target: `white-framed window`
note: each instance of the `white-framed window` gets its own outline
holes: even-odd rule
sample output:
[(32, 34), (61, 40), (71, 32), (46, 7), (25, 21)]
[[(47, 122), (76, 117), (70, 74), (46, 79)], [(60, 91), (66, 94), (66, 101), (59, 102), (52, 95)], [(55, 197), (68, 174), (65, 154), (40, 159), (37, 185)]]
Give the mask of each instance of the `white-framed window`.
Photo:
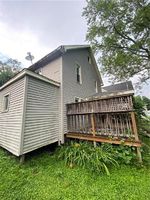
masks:
[(10, 96), (10, 94), (6, 94), (5, 96), (4, 94), (3, 105), (3, 111), (6, 112), (9, 110)]
[(98, 84), (96, 80), (95, 83), (95, 92), (98, 93)]
[(91, 58), (92, 57), (88, 56), (88, 63), (91, 64), (92, 64)]
[(76, 65), (76, 77), (77, 83), (82, 84), (82, 80), (81, 71), (81, 66), (77, 64)]
[(82, 102), (83, 100), (83, 99), (79, 97), (75, 97), (75, 103)]

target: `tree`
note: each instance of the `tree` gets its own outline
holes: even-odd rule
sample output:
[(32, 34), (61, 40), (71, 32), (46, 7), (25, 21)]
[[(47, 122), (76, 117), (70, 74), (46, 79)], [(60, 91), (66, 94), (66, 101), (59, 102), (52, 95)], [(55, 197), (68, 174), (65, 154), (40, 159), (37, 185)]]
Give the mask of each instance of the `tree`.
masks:
[(137, 115), (138, 120), (140, 120), (144, 115), (145, 117), (145, 103), (142, 97), (140, 96), (134, 96), (133, 102), (135, 111)]
[(16, 60), (11, 58), (7, 58), (7, 60), (5, 61), (1, 60), (0, 63), (0, 87), (6, 82), (10, 79), (17, 73), (20, 71), (21, 67), (21, 62), (20, 62)]
[(148, 110), (150, 110), (150, 99), (144, 96), (142, 97), (144, 102), (147, 109)]
[[(136, 117), (138, 124), (137, 122), (138, 131), (141, 132), (139, 133), (143, 135), (143, 134), (147, 136), (150, 136), (150, 119), (146, 114), (145, 112), (146, 110), (147, 103), (145, 101), (145, 97), (138, 96), (134, 96), (133, 100), (134, 110), (135, 108)], [(146, 96), (147, 101), (146, 99), (146, 101), (150, 102), (150, 98), (149, 100)]]
[(141, 82), (144, 82), (150, 78), (150, 5), (149, 0), (87, 0), (87, 6), (84, 8), (83, 15), (86, 18), (88, 27), (87, 35), (87, 39), (91, 44), (96, 52), (100, 52), (98, 55), (98, 60), (102, 65), (102, 72), (109, 76), (118, 81), (127, 79), (137, 74)]

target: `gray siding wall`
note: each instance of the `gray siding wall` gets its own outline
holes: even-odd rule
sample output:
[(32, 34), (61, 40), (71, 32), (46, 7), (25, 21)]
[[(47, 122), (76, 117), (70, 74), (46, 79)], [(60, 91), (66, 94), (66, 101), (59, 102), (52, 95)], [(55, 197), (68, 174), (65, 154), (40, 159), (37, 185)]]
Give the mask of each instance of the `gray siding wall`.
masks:
[[(23, 78), (15, 82), (6, 88), (1, 91), (0, 92), (0, 146), (6, 149), (12, 153), (17, 156), (19, 156), (20, 152), (20, 142), (22, 126), (23, 105), (24, 94), (25, 84), (25, 78)], [(4, 95), (5, 95), (8, 94), (10, 95), (9, 109), (8, 112), (3, 112), (3, 105)]]
[[(82, 50), (74, 50), (70, 51), (63, 56), (63, 80), (62, 84), (63, 90), (63, 94), (64, 114), (64, 133), (67, 132), (67, 127), (66, 108), (66, 103), (70, 103), (75, 101), (75, 97), (85, 98), (95, 94), (96, 93), (95, 88), (95, 81), (97, 81), (98, 85), (98, 92), (101, 92), (101, 83), (99, 79), (93, 64), (89, 64), (88, 60), (88, 56), (90, 56), (89, 52), (86, 48)], [(76, 71), (77, 65), (76, 67), (76, 63), (81, 66), (82, 82), (82, 84), (77, 83)]]
[(61, 57), (57, 58), (58, 59), (52, 61), (48, 64), (44, 66), (41, 68), (41, 72), (43, 76), (48, 77), (48, 78), (58, 82), (60, 82), (61, 78), (60, 76), (61, 72), (62, 61), (62, 57)]
[(28, 78), (26, 109), (25, 118), (24, 136), (23, 139), (23, 153), (26, 153), (36, 149), (54, 142), (58, 141), (59, 133), (59, 88), (55, 86), (41, 81), (31, 77)]

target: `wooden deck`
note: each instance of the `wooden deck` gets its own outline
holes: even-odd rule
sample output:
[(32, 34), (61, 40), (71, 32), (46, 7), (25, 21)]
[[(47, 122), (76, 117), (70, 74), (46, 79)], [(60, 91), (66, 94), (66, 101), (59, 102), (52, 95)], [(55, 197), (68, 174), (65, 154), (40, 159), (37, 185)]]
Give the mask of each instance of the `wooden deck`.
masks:
[(125, 139), (121, 138), (122, 139), (118, 138), (112, 138), (101, 136), (101, 137), (97, 135), (93, 136), (92, 134), (88, 134), (74, 133), (68, 133), (64, 136), (67, 138), (75, 139), (84, 140), (97, 142), (108, 143), (112, 144), (116, 144), (120, 145), (121, 144), (131, 146), (137, 147), (141, 147), (141, 142), (139, 141), (131, 140), (124, 138)]
[(102, 142), (114, 144), (122, 144), (130, 146), (133, 146), (137, 148), (137, 154), (140, 162), (142, 161), (140, 149), (142, 143), (139, 141), (137, 129), (135, 116), (133, 108), (133, 101), (132, 103), (133, 95), (129, 94), (121, 96), (101, 97), (99, 99), (75, 103), (67, 104), (67, 123), (68, 133), (66, 134), (66, 138), (84, 140), (93, 141), (95, 145), (97, 141), (98, 142)]

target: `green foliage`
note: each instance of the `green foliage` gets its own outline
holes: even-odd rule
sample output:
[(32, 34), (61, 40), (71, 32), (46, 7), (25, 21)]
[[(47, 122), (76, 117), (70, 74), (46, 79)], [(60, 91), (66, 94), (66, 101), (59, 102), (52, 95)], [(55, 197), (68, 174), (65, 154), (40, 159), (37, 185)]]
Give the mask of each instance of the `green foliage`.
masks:
[(146, 133), (146, 134), (150, 134), (150, 119), (147, 115), (146, 117), (145, 110), (146, 106), (148, 107), (150, 99), (146, 97), (136, 96), (135, 96), (133, 100), (134, 100), (133, 102), (135, 111), (136, 113), (137, 122), (138, 122), (137, 124), (140, 135), (141, 133), (142, 135)]
[(118, 199), (125, 200), (149, 200), (150, 194), (150, 168), (146, 167), (137, 169), (131, 165), (122, 165), (118, 168), (111, 168), (111, 176), (102, 175), (102, 176), (97, 175), (97, 173), (92, 173), (87, 168), (87, 170), (80, 167), (75, 167), (71, 169), (65, 166), (63, 161), (56, 159), (56, 151), (52, 155), (48, 152), (43, 151), (39, 151), (27, 154), (25, 164), (20, 166), (18, 159), (7, 152), (0, 148), (0, 199), (3, 200), (76, 200), (81, 200), (86, 199), (95, 200), (99, 199), (108, 200), (114, 200)]
[(138, 123), (139, 133), (142, 135), (147, 135), (148, 137), (148, 134), (150, 138), (150, 118), (149, 117), (145, 117), (143, 118), (139, 120), (138, 119)]
[(99, 56), (99, 61), (101, 65), (102, 62), (102, 69), (105, 74), (110, 76), (115, 80), (121, 80), (127, 79), (136, 75), (140, 76), (141, 81), (145, 81), (149, 79), (150, 63), (149, 65), (150, 59), (150, 5), (149, 0), (137, 0), (139, 1), (131, 0), (120, 0), (116, 1), (112, 0), (87, 0), (87, 5), (84, 9), (83, 16), (86, 18), (88, 27), (87, 36), (87, 41), (89, 41)]
[(145, 103), (142, 98), (141, 96), (135, 96), (133, 100), (133, 103), (136, 114), (138, 119), (141, 119), (144, 115), (145, 117), (145, 111), (144, 113), (145, 109)]
[(143, 158), (144, 164), (145, 166), (149, 166), (150, 168), (150, 138), (143, 135), (140, 135), (140, 138), (143, 143)]
[(66, 164), (72, 167), (75, 165), (85, 168), (85, 167), (93, 171), (98, 172), (106, 172), (107, 175), (109, 175), (109, 166), (112, 165), (116, 166), (117, 164), (117, 163), (110, 153), (105, 150), (105, 151), (99, 146), (94, 148), (92, 144), (87, 142), (83, 142), (77, 143), (71, 142), (71, 144), (70, 145), (62, 146), (60, 149), (58, 158), (60, 159), (64, 159)]
[(144, 96), (142, 97), (148, 111), (149, 109), (150, 111), (150, 99)]
[(0, 64), (0, 87), (10, 79), (17, 73), (20, 71), (21, 67), (21, 63), (16, 60), (12, 59), (7, 59), (6, 61), (2, 61), (1, 59)]
[(128, 164), (132, 165), (134, 162), (136, 158), (135, 148), (133, 147), (122, 145), (113, 145), (104, 143), (103, 145), (102, 143), (102, 148), (108, 152), (112, 155), (113, 155), (113, 158), (120, 164)]

